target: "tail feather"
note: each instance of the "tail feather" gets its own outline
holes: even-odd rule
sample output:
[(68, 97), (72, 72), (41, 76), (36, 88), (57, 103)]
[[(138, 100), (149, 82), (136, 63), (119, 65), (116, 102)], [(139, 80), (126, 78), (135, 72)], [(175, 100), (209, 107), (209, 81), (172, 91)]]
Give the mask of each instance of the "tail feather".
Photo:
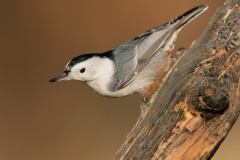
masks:
[(169, 53), (170, 52), (173, 50), (174, 46), (174, 42), (176, 41), (178, 33), (180, 32), (182, 28), (190, 22), (197, 17), (206, 10), (207, 10), (208, 6), (204, 5), (200, 5), (200, 6), (195, 7), (181, 15), (176, 18), (168, 23), (168, 25), (175, 25), (175, 26), (172, 30), (171, 28), (171, 33), (169, 35), (166, 39), (164, 44), (163, 45), (163, 50)]
[(170, 22), (171, 24), (172, 22), (172, 24), (177, 22), (178, 21), (183, 19), (183, 22), (181, 23), (180, 24), (177, 28), (176, 30), (183, 28), (186, 24), (190, 22), (197, 17), (206, 10), (208, 9), (208, 6), (206, 5), (201, 5), (199, 6), (198, 6), (194, 8), (193, 8), (190, 10), (179, 16), (175, 19)]

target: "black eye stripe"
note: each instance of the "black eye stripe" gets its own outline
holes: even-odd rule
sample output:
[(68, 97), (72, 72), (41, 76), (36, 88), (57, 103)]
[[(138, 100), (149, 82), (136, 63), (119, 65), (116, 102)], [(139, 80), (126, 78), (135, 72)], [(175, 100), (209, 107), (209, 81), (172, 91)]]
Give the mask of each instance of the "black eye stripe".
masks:
[(84, 73), (86, 69), (84, 68), (83, 68), (79, 70), (81, 71), (79, 72)]

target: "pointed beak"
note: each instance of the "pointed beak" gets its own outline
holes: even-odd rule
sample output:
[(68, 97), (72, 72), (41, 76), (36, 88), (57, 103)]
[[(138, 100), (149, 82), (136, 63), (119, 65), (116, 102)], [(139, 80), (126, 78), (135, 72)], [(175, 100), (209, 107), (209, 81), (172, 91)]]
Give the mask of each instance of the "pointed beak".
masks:
[(66, 73), (64, 73), (60, 75), (53, 78), (48, 81), (50, 82), (54, 82), (63, 80), (69, 75)]

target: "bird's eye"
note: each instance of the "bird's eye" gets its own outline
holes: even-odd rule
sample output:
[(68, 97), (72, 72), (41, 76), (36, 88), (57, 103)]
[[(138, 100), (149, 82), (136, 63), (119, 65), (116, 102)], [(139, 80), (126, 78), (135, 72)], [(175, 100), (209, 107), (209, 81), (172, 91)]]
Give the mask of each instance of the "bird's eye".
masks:
[(83, 68), (79, 71), (82, 73), (84, 73), (86, 69), (84, 68)]

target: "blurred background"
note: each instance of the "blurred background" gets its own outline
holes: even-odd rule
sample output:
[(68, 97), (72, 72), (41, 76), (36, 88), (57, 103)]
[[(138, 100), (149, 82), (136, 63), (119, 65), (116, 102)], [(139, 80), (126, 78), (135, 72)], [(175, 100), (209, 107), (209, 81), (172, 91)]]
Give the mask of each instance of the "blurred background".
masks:
[[(82, 83), (77, 81), (53, 83), (48, 83), (49, 79), (61, 73), (69, 60), (80, 54), (106, 51), (127, 41), (149, 29), (171, 20), (191, 8), (201, 4), (208, 4), (210, 9), (186, 27), (178, 38), (177, 47), (188, 47), (203, 31), (217, 8), (223, 4), (225, 0), (186, 0), (182, 1), (170, 0), (166, 1), (154, 0), (121, 0), (116, 1), (104, 0), (59, 0), (1, 0), (0, 5), (0, 15), (1, 19), (0, 32), (0, 50), (1, 56), (0, 61), (1, 69), (0, 98), (0, 160), (7, 160), (109, 160), (113, 158), (116, 152), (124, 141), (127, 134), (133, 127), (140, 113), (139, 105), (141, 101), (140, 95), (136, 94), (124, 98), (112, 99), (102, 97)], [(227, 138), (220, 147), (213, 159), (217, 160), (232, 159), (239, 159), (240, 135), (240, 123), (238, 120)]]

